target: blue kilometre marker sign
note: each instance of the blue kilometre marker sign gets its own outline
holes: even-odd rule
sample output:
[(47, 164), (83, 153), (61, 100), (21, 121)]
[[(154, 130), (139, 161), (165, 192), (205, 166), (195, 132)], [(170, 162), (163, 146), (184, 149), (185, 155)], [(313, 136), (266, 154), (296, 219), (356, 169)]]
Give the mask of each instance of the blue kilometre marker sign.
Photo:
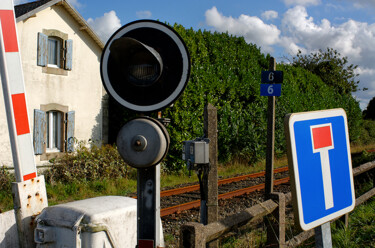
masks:
[(283, 72), (281, 71), (262, 71), (261, 74), (261, 80), (260, 95), (263, 96), (280, 96), (281, 94), (281, 84), (283, 81)]
[(355, 205), (355, 200), (349, 139), (346, 112), (342, 109), (327, 110), (292, 114), (286, 117), (285, 128), (288, 146), (288, 153), (289, 167), (292, 179), (292, 190), (296, 212), (296, 218), (303, 230), (308, 230), (318, 226), (353, 210)]

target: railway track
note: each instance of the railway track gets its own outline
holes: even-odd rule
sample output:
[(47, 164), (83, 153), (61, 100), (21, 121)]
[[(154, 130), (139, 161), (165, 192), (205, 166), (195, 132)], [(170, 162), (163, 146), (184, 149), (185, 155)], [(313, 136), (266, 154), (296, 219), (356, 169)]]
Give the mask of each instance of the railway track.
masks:
[[(185, 187), (162, 191), (161, 194), (161, 204), (163, 208), (161, 210), (161, 217), (198, 207), (200, 206), (199, 184)], [(226, 199), (257, 191), (264, 189), (265, 186), (263, 181), (264, 179), (265, 171), (231, 178), (218, 180), (219, 192), (219, 199)], [(289, 177), (284, 175), (288, 173), (288, 167), (282, 167), (274, 170), (275, 175), (277, 179), (274, 181), (274, 185), (284, 184), (289, 182)]]

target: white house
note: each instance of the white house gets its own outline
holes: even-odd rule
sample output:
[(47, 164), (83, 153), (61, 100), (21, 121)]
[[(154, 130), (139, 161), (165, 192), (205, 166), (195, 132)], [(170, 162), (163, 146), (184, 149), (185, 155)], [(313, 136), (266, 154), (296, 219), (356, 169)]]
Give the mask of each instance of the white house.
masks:
[[(91, 140), (99, 144), (107, 141), (108, 133), (107, 95), (102, 85), (99, 68), (101, 54), (104, 44), (78, 12), (65, 0), (41, 0), (33, 2), (15, 6), (16, 20), (21, 57), (25, 82), (25, 86), (30, 125), (33, 131), (33, 140), (36, 159), (37, 164), (41, 164), (59, 155), (74, 150), (74, 141), (86, 141)], [(0, 107), (0, 165), (12, 166), (12, 160), (7, 123), (4, 107)], [(0, 99), (0, 105), (4, 106), (4, 102)]]

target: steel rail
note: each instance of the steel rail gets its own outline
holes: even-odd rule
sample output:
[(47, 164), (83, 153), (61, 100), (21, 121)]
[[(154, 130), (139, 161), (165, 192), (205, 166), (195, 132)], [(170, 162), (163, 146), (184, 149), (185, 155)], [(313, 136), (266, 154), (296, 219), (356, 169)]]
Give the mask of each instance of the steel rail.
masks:
[[(178, 213), (182, 211), (187, 210), (194, 208), (196, 208), (200, 206), (200, 200), (196, 200), (186, 203), (185, 203), (178, 205), (165, 208), (160, 210), (160, 216), (163, 217), (174, 213)], [(226, 199), (250, 193), (255, 191), (264, 189), (265, 187), (265, 183), (238, 190), (226, 193), (220, 194), (217, 199)], [(274, 185), (278, 185), (289, 182), (290, 178), (286, 177), (287, 178), (282, 178), (274, 181)]]
[[(199, 190), (199, 184), (195, 184), (197, 185), (193, 185), (185, 187), (168, 190), (163, 191), (160, 193), (160, 197), (170, 196), (175, 195), (186, 193)], [(253, 178), (260, 177), (265, 175), (265, 171), (261, 171), (261, 172), (234, 177), (232, 178), (222, 179), (218, 181), (218, 186), (220, 185), (227, 184), (244, 180), (248, 178)], [(284, 167), (278, 168), (274, 170), (274, 173), (279, 173), (283, 172), (288, 171), (288, 165)]]

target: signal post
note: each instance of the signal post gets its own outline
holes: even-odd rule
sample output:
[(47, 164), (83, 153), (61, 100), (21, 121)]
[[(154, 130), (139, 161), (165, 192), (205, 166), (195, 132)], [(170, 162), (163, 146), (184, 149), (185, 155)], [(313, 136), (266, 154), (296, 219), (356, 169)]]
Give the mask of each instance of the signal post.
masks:
[(157, 120), (143, 115), (153, 112), (158, 111), (171, 105), (183, 92), (187, 84), (190, 72), (190, 58), (185, 44), (179, 35), (170, 27), (157, 21), (141, 20), (127, 24), (115, 32), (105, 45), (101, 60), (101, 75), (103, 84), (108, 93), (118, 102), (127, 109), (142, 114), (142, 117), (136, 118), (126, 123), (121, 129), (117, 137), (118, 151), (126, 163), (137, 169), (137, 248), (155, 248), (161, 246), (160, 234), (163, 230), (160, 230), (160, 164), (167, 154), (170, 141), (169, 135), (164, 125)]

